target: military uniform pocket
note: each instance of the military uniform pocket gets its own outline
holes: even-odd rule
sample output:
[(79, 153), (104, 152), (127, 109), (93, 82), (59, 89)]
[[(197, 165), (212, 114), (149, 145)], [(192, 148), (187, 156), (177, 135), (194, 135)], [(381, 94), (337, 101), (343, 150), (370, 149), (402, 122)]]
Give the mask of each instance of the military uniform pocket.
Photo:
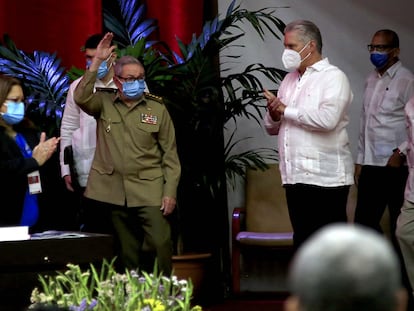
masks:
[(98, 173), (103, 174), (107, 174), (109, 175), (113, 173), (114, 171), (114, 167), (105, 163), (97, 162), (99, 161), (94, 161), (92, 165), (92, 169), (96, 170)]

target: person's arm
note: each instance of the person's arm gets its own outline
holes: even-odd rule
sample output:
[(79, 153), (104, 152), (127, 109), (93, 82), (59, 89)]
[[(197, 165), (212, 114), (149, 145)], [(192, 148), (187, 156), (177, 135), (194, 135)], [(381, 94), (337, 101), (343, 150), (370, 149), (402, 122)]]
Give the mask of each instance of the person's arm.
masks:
[(264, 96), (266, 100), (267, 104), (267, 110), (264, 119), (264, 125), (267, 132), (271, 135), (278, 135), (279, 130), (282, 116), (286, 106), (278, 99), (278, 97), (268, 90), (264, 89)]
[(363, 106), (361, 110), (359, 121), (359, 132), (357, 149), (356, 164), (364, 165), (363, 161), (365, 152), (365, 135), (366, 137), (365, 131), (366, 115), (366, 111), (364, 105)]
[(95, 116), (99, 113), (101, 109), (102, 101), (94, 95), (94, 88), (98, 69), (101, 63), (109, 57), (113, 52), (116, 46), (111, 46), (111, 42), (113, 37), (113, 33), (106, 33), (104, 37), (97, 46), (96, 53), (88, 70), (85, 71), (85, 73), (77, 86), (74, 91), (74, 100), (79, 107), (87, 113)]
[(403, 141), (398, 147), (393, 150), (391, 155), (387, 162), (387, 166), (396, 167), (400, 167), (406, 162), (406, 158), (408, 145), (408, 141)]
[(8, 155), (4, 157), (4, 159), (0, 160), (0, 176), (15, 175), (25, 175), (39, 169), (53, 154), (56, 150), (59, 142), (59, 138), (54, 137), (46, 140), (46, 133), (41, 133), (40, 137), (40, 141), (33, 149), (31, 157), (23, 157), (19, 151), (19, 156), (14, 157), (10, 157), (10, 154), (16, 153), (12, 149), (18, 148), (10, 137), (1, 137), (1, 148)]
[(80, 80), (76, 80), (70, 85), (66, 100), (65, 107), (62, 119), (60, 131), (61, 136), (60, 147), (60, 160), (61, 174), (62, 178), (64, 178), (66, 186), (70, 191), (74, 191), (72, 186), (72, 182), (71, 178), (69, 165), (64, 163), (64, 151), (66, 147), (72, 144), (72, 138), (74, 131), (80, 127), (80, 109), (74, 101), (73, 96), (74, 90), (76, 86)]
[(361, 173), (365, 151), (365, 124), (366, 120), (365, 107), (363, 106), (361, 110), (359, 122), (359, 133), (357, 149), (357, 153), (355, 162), (354, 175), (354, 182), (356, 186), (358, 186), (359, 180)]
[(39, 163), (32, 157), (30, 158), (26, 158), (19, 156), (19, 157), (8, 159), (0, 160), (0, 175), (3, 176), (11, 175), (12, 174), (16, 176), (23, 175), (27, 175), (27, 174), (36, 170), (40, 167)]
[(165, 108), (160, 125), (160, 131), (158, 135), (158, 141), (162, 151), (162, 167), (164, 178), (164, 189), (161, 209), (164, 215), (171, 214), (175, 207), (176, 203), (177, 188), (180, 179), (181, 167), (177, 151), (174, 125), (167, 110)]
[(58, 144), (60, 140), (60, 137), (54, 137), (47, 139), (46, 138), (46, 133), (42, 132), (40, 136), (40, 140), (38, 145), (34, 147), (34, 148), (32, 152), (32, 157), (36, 160), (40, 167), (41, 166), (49, 159), (57, 149)]

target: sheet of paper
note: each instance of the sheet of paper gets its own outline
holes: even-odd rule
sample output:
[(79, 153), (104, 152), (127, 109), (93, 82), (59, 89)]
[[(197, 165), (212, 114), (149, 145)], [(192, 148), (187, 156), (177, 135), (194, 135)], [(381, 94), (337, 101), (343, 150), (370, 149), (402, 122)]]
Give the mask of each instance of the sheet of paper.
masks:
[(13, 226), (9, 227), (0, 227), (0, 241), (10, 241), (25, 240), (30, 239), (29, 230), (28, 226)]

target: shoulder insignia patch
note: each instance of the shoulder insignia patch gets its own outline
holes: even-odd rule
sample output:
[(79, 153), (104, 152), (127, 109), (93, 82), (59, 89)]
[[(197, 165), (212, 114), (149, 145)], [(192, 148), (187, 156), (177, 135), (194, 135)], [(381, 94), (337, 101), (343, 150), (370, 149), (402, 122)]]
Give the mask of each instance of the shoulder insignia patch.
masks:
[(160, 103), (163, 103), (163, 98), (161, 96), (155, 95), (151, 93), (147, 92), (144, 93), (146, 98), (149, 99), (156, 101)]

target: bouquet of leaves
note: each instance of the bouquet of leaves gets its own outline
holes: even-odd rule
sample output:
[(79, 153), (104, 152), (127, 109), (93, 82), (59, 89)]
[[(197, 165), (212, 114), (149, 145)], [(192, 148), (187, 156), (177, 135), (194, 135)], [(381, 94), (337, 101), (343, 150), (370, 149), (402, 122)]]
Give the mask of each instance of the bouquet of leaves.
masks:
[(191, 281), (180, 280), (175, 276), (167, 277), (157, 273), (156, 269), (151, 273), (132, 271), (126, 270), (124, 274), (118, 273), (114, 267), (114, 261), (110, 262), (104, 260), (102, 266), (98, 269), (93, 265), (83, 272), (79, 265), (68, 264), (66, 272), (58, 272), (52, 276), (39, 276), (42, 289), (36, 287), (31, 293), (31, 304), (29, 308), (33, 308), (39, 304), (66, 307), (70, 310), (77, 311), (91, 310), (96, 311), (193, 311), (203, 311), (200, 306), (191, 306), (193, 287)]

